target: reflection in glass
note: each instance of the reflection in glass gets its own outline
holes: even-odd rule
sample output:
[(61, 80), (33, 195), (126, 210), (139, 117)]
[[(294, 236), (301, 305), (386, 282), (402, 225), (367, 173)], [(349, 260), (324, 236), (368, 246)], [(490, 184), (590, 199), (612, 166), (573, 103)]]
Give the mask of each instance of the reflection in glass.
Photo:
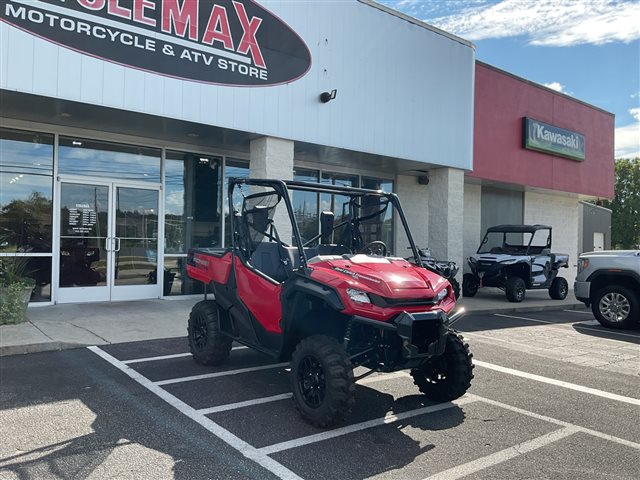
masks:
[[(319, 233), (319, 216), (318, 212), (319, 202), (319, 197), (318, 193), (301, 191), (294, 191), (292, 195), (292, 201), (294, 213), (299, 227), (303, 243), (305, 243)], [(319, 179), (319, 172), (315, 170), (309, 170), (296, 168), (294, 172), (294, 180), (318, 183)]]
[(0, 171), (10, 173), (52, 175), (53, 161), (53, 136), (46, 134), (4, 129), (0, 129)]
[(0, 252), (26, 252), (51, 253), (52, 225), (52, 193), (53, 135), (4, 129), (0, 129)]
[(115, 285), (143, 285), (157, 282), (158, 222), (158, 191), (125, 187), (118, 187), (116, 195), (116, 222), (115, 243), (113, 247), (115, 251)]
[(66, 137), (60, 137), (58, 155), (58, 171), (63, 174), (86, 175), (94, 177), (109, 177), (121, 179), (130, 179), (160, 183), (160, 167), (161, 151), (157, 149)]
[(202, 282), (194, 280), (188, 277), (186, 269), (186, 256), (178, 257), (165, 257), (164, 266), (164, 276), (163, 295), (166, 296), (200, 294), (204, 292), (203, 286)]
[[(334, 213), (335, 217), (334, 225), (337, 225), (347, 219), (348, 213), (348, 207), (349, 197), (339, 195), (321, 194), (321, 204), (320, 202), (321, 211), (330, 211)], [(327, 172), (323, 172), (321, 183), (325, 184), (352, 187), (359, 187), (359, 180), (358, 176), (338, 173)], [(345, 226), (334, 229), (334, 231), (332, 243), (340, 244), (341, 243), (347, 244), (348, 242), (343, 237), (345, 234)]]
[(10, 173), (0, 173), (0, 252), (27, 252), (50, 253), (52, 249), (52, 177), (39, 175), (19, 174), (18, 179), (11, 181), (17, 176)]
[(165, 170), (165, 253), (186, 253), (190, 247), (209, 247), (220, 246), (221, 228), (220, 218), (221, 214), (221, 159), (197, 154), (167, 151), (166, 155)]
[(61, 213), (60, 222), (61, 241), (60, 246), (60, 287), (87, 286), (106, 286), (107, 270), (107, 255), (106, 251), (108, 211), (108, 186), (62, 183), (60, 190)]
[[(383, 217), (373, 219), (363, 226), (363, 239), (365, 243), (379, 239), (383, 241), (390, 251), (400, 256), (403, 256), (403, 252), (394, 252), (394, 246), (393, 223), (393, 208), (387, 208)], [(382, 190), (386, 192), (393, 192), (393, 181), (391, 180), (367, 177), (361, 177), (362, 188), (374, 190)]]
[(229, 206), (227, 191), (228, 193), (229, 178), (249, 178), (249, 163), (245, 161), (232, 159), (227, 159), (225, 166), (224, 184), (225, 228), (225, 241), (224, 245), (228, 247), (231, 246), (231, 230), (229, 218), (229, 214), (230, 210), (234, 212), (240, 212), (242, 205), (242, 196), (237, 188), (234, 192), (232, 209)]

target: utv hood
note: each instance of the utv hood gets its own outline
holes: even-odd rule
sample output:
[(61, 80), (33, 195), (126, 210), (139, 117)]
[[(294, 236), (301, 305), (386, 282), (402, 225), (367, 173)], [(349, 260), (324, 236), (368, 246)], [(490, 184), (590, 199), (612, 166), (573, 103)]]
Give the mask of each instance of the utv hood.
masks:
[(347, 282), (354, 288), (362, 288), (387, 298), (433, 298), (444, 286), (447, 281), (438, 275), (423, 268), (417, 267), (402, 258), (386, 257), (379, 257), (360, 254), (349, 256), (316, 256), (308, 264), (319, 274), (326, 274), (335, 278), (332, 282), (342, 283)]

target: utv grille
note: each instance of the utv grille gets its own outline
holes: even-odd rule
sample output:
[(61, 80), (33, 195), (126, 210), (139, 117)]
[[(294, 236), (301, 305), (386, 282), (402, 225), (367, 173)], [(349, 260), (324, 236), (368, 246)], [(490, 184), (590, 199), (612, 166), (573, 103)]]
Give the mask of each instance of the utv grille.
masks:
[(432, 306), (437, 303), (434, 298), (388, 298), (369, 293), (369, 295), (373, 304), (380, 307), (391, 307), (414, 306)]

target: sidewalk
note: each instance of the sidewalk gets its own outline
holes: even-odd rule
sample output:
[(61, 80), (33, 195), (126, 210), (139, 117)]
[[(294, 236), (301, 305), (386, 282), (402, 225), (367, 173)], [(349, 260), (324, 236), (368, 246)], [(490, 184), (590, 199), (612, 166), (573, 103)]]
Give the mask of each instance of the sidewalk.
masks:
[[(160, 299), (113, 303), (63, 304), (41, 307), (30, 307), (28, 311), (29, 321), (21, 324), (0, 326), (0, 356), (76, 348), (87, 346), (185, 336), (189, 312), (198, 299), (189, 298), (165, 300)], [(504, 293), (496, 289), (486, 289), (473, 298), (463, 298), (458, 302), (470, 313), (506, 313), (580, 308), (584, 305), (576, 301), (571, 290), (564, 301), (550, 300), (547, 291), (528, 291), (526, 300), (519, 304), (511, 303), (506, 300)]]

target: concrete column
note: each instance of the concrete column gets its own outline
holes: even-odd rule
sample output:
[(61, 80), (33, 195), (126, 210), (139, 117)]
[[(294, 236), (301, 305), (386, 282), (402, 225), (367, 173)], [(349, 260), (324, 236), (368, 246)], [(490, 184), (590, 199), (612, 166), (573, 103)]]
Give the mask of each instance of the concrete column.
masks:
[(433, 256), (441, 260), (448, 260), (456, 262), (459, 267), (463, 267), (463, 258), (464, 176), (463, 170), (450, 168), (440, 168), (429, 171), (428, 199), (429, 211), (429, 247)]
[(476, 253), (484, 232), (482, 232), (481, 223), (481, 210), (482, 188), (480, 184), (464, 184), (464, 217), (463, 236), (464, 240), (463, 245), (463, 259), (464, 263), (462, 270), (466, 273), (471, 272), (467, 262), (470, 256)]
[[(255, 178), (289, 180), (293, 179), (294, 141), (271, 137), (261, 137), (251, 141), (250, 146), (250, 169), (249, 174), (250, 178)], [(274, 217), (274, 223), (281, 240), (286, 243), (291, 244), (292, 238), (292, 231), (290, 222), (288, 218), (284, 201), (281, 201)]]
[[(416, 246), (420, 248), (428, 246), (429, 239), (428, 235), (429, 227), (428, 186), (419, 184), (418, 177), (414, 176), (398, 175), (396, 187), (396, 192), (399, 197), (413, 237)], [(412, 254), (409, 249), (409, 243), (399, 219), (396, 224), (395, 243), (395, 255), (406, 258)]]

